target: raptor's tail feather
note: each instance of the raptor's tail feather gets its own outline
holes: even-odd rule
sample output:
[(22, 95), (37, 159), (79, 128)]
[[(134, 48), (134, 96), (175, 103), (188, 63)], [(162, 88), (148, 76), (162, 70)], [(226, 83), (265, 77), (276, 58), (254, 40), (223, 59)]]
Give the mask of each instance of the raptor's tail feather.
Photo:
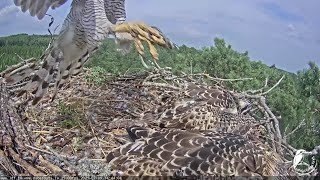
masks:
[[(59, 65), (59, 68), (57, 80), (55, 83), (55, 90), (52, 97), (51, 101), (53, 101), (56, 97), (58, 90), (63, 87), (63, 86), (66, 82), (71, 76), (75, 76), (79, 74), (82, 70), (85, 64), (88, 62), (89, 58), (89, 51), (85, 51), (87, 52), (80, 57), (80, 58), (75, 61), (61, 61)], [(93, 51), (97, 50), (97, 48), (93, 50)]]
[(8, 86), (16, 86), (22, 84), (24, 85), (19, 89), (17, 89), (17, 97), (21, 96), (28, 92), (33, 93), (34, 97), (31, 104), (36, 105), (40, 101), (47, 92), (50, 84), (54, 79), (54, 75), (56, 71), (56, 67), (62, 59), (60, 55), (59, 51), (55, 51), (50, 48), (41, 58), (42, 62), (38, 61), (35, 59), (29, 59), (17, 65), (11, 67), (1, 73), (1, 77), (5, 77), (4, 78)]
[(56, 65), (62, 60), (58, 57), (54, 57), (50, 54), (49, 54), (39, 69), (35, 73), (32, 77), (30, 81), (24, 86), (18, 95), (18, 97), (21, 96), (27, 92), (32, 92), (30, 93), (34, 94), (34, 98), (32, 102), (32, 105), (36, 105), (43, 97), (47, 92), (50, 84), (53, 78), (53, 77)]

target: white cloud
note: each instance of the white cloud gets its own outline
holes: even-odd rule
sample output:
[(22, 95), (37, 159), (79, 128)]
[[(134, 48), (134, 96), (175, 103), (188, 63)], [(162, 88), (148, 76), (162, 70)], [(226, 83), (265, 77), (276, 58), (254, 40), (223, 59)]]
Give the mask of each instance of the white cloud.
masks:
[[(48, 25), (52, 19), (48, 16), (43, 18), (45, 19), (39, 20), (35, 17), (31, 17), (29, 11), (22, 13), (19, 7), (14, 6), (13, 0), (6, 0), (0, 3), (0, 12), (3, 12), (3, 14), (0, 18), (0, 36), (5, 36), (13, 34), (23, 33), (34, 34), (48, 34)], [(54, 23), (52, 27), (52, 30), (57, 26), (62, 24), (64, 19), (66, 16), (70, 7), (71, 0), (69, 0), (65, 5), (60, 8), (53, 10), (49, 9), (48, 14), (53, 15), (54, 19)], [(2, 5), (5, 8), (1, 8)], [(59, 33), (59, 27), (58, 30)]]
[(296, 28), (293, 24), (288, 24), (287, 29), (288, 36), (295, 38), (301, 38), (299, 33), (298, 32)]
[(8, 15), (14, 12), (16, 12), (20, 10), (14, 5), (9, 5), (7, 6), (3, 7), (5, 8), (0, 9), (0, 19), (7, 16)]

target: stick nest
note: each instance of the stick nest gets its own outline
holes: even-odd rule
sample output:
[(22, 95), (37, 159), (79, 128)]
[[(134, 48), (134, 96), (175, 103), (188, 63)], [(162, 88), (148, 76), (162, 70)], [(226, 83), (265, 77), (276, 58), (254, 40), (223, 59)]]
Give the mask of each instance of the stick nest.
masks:
[[(1, 120), (0, 127), (0, 168), (5, 174), (14, 176), (29, 175), (38, 176), (49, 175), (72, 176), (85, 176), (94, 175), (105, 176), (110, 174), (110, 167), (105, 161), (107, 152), (120, 145), (119, 137), (126, 134), (125, 127), (139, 124), (139, 120), (144, 112), (149, 111), (164, 104), (164, 98), (174, 98), (177, 93), (182, 92), (188, 83), (201, 83), (205, 84), (204, 79), (210, 80), (210, 76), (204, 75), (193, 76), (184, 74), (179, 76), (174, 75), (168, 70), (157, 70), (117, 76), (106, 74), (97, 74), (89, 69), (85, 69), (84, 73), (71, 79), (64, 88), (60, 90), (55, 101), (51, 102), (49, 95), (38, 105), (33, 107), (26, 103), (30, 95), (26, 95), (17, 99), (13, 95), (16, 87), (10, 87), (1, 82), (0, 106), (0, 116)], [(286, 144), (279, 133), (278, 121), (266, 105), (264, 95), (256, 95), (233, 92), (239, 96), (245, 96), (252, 101), (256, 101), (256, 111), (260, 111), (268, 123), (264, 124), (268, 130), (268, 143), (287, 159), (292, 159), (296, 149)], [(223, 87), (220, 80), (211, 79), (217, 85)]]

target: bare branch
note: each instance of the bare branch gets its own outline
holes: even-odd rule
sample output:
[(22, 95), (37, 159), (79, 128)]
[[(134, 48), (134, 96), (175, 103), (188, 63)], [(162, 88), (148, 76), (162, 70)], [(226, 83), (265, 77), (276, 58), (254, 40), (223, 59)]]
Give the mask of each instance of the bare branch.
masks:
[(33, 63), (37, 60), (34, 58), (29, 58), (31, 59), (24, 60), (21, 62), (15, 65), (13, 65), (9, 67), (5, 70), (0, 73), (0, 77), (4, 77), (4, 75), (17, 70), (17, 69), (22, 67), (26, 65), (26, 64)]
[(24, 60), (21, 56), (16, 53), (15, 54), (21, 61), (25, 61)]
[(284, 136), (284, 139), (288, 139), (286, 138), (293, 134), (304, 125), (305, 121), (305, 119), (303, 119), (296, 128), (289, 133)]
[(209, 79), (209, 80), (218, 81), (231, 81), (229, 82), (236, 81), (241, 81), (252, 80), (255, 78), (241, 78), (229, 79), (219, 78), (211, 77), (209, 74), (205, 73), (201, 73), (197, 74), (189, 74), (189, 76), (196, 76), (205, 77)]
[(320, 145), (316, 147), (313, 149), (313, 150), (305, 152), (303, 152), (303, 154), (311, 156), (320, 155)]
[(268, 94), (270, 92), (280, 84), (283, 79), (284, 79), (285, 75), (283, 75), (280, 79), (275, 85), (265, 92), (261, 93), (261, 96)]
[(274, 128), (275, 126), (276, 134), (279, 141), (280, 139), (281, 141), (282, 137), (280, 129), (279, 122), (275, 115), (274, 115), (270, 109), (266, 104), (265, 97), (261, 96), (260, 98), (260, 102), (261, 104), (269, 115), (270, 115), (274, 123)]
[(247, 93), (251, 93), (252, 94), (261, 93), (263, 90), (264, 89), (266, 88), (268, 84), (269, 79), (268, 76), (265, 80), (264, 86), (262, 88), (255, 90), (248, 90), (244, 92)]

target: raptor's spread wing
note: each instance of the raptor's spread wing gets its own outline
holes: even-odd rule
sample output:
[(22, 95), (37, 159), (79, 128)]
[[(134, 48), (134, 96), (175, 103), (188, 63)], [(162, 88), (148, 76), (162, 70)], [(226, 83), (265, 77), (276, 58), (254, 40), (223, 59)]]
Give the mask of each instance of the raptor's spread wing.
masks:
[(64, 4), (64, 3), (68, 1), (69, 0), (14, 0), (14, 4), (21, 7), (22, 12), (27, 12), (25, 11), (29, 10), (31, 16), (36, 16), (41, 20), (46, 14), (50, 6), (53, 9), (57, 8)]

